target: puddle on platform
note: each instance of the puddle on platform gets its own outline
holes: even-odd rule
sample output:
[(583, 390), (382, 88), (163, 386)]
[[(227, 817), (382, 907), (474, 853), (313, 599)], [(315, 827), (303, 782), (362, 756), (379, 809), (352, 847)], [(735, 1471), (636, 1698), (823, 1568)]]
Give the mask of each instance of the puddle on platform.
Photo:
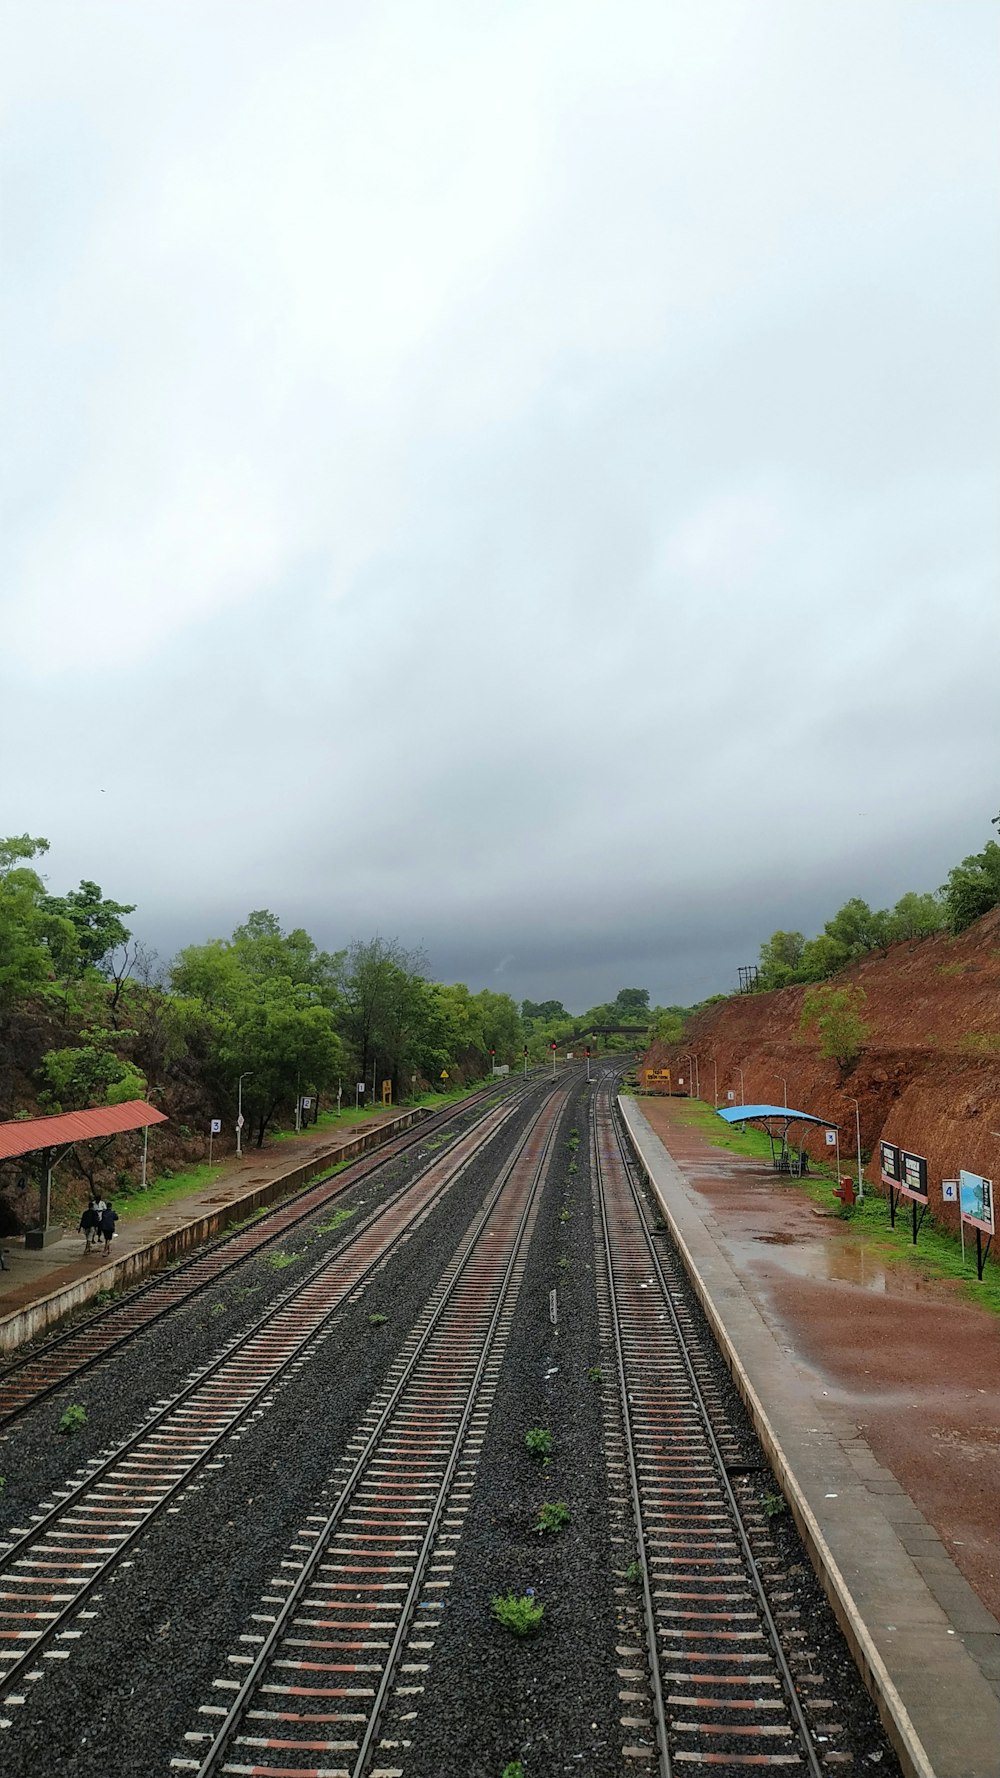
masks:
[(866, 1250), (865, 1246), (847, 1236), (823, 1240), (782, 1232), (754, 1235), (748, 1240), (728, 1240), (738, 1266), (742, 1260), (759, 1264), (762, 1256), (754, 1249), (763, 1243), (776, 1250), (772, 1260), (790, 1274), (822, 1281), (849, 1282), (873, 1293), (907, 1295), (934, 1288), (933, 1281), (912, 1274), (900, 1266), (886, 1265), (884, 1258)]

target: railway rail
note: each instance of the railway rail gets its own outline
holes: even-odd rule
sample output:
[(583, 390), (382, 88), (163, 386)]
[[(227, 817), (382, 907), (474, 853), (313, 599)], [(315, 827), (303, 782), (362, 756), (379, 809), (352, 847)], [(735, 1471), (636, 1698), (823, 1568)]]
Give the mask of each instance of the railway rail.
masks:
[(398, 1774), (399, 1743), (380, 1740), (383, 1711), (404, 1666), (407, 1679), (424, 1672), (469, 1490), (482, 1425), (492, 1397), (536, 1204), (566, 1096), (558, 1095), (543, 1107), (503, 1174), (461, 1251), (448, 1267), (356, 1441), (361, 1447), (338, 1481), (337, 1499), (325, 1517), (312, 1519), (295, 1547), (305, 1558), (285, 1561), (242, 1652), (229, 1658), (243, 1676), (216, 1682), (233, 1694), (227, 1705), (203, 1704), (201, 1715), (214, 1725), (189, 1732), (187, 1753), (173, 1758), (172, 1767), (208, 1778), (216, 1774), (268, 1774), (270, 1778), (297, 1778), (322, 1771), (326, 1778), (358, 1778), (374, 1769), (384, 1778)]
[(775, 1575), (768, 1586), (734, 1483), (747, 1469), (725, 1428), (717, 1430), (699, 1371), (704, 1371), (647, 1222), (615, 1116), (610, 1084), (605, 1080), (595, 1098), (592, 1137), (601, 1220), (609, 1329), (616, 1356), (624, 1490), (637, 1555), (627, 1578), (639, 1587), (630, 1621), (635, 1638), (621, 1645), (624, 1720), (632, 1735), (631, 1759), (647, 1763), (662, 1778), (693, 1770), (745, 1778), (751, 1768), (797, 1771), (819, 1778), (823, 1769), (797, 1688), (769, 1594), (782, 1583)]
[(200, 1472), (219, 1457), (221, 1447), (289, 1374), (314, 1354), (340, 1308), (389, 1257), (512, 1113), (510, 1101), (493, 1111), (395, 1199), (375, 1211), (346, 1247), (320, 1262), (169, 1401), (159, 1406), (143, 1426), (60, 1497), (0, 1555), (0, 1697), (12, 1705), (25, 1702), (19, 1684), (42, 1677), (40, 1661), (67, 1658), (81, 1629), (73, 1623), (124, 1552)]
[[(495, 1083), (455, 1107), (435, 1115), (337, 1173), (329, 1173), (239, 1232), (222, 1234), (165, 1275), (157, 1274), (80, 1324), (46, 1340), (29, 1354), (0, 1369), (0, 1428), (111, 1354), (185, 1302), (191, 1300), (249, 1257), (255, 1256), (323, 1210), (386, 1163), (418, 1146), (470, 1108), (481, 1107), (480, 1123), (488, 1118), (495, 1095)], [(512, 1107), (524, 1095), (519, 1087), (507, 1093), (505, 1103)]]

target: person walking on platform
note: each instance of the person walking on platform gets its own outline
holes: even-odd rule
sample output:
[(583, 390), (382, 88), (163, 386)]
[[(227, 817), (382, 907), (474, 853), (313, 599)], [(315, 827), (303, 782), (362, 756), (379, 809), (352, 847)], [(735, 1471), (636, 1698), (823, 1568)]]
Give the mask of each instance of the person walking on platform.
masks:
[(82, 1213), (78, 1227), (85, 1236), (85, 1254), (90, 1254), (95, 1248), (100, 1233), (100, 1214), (91, 1200)]
[(115, 1225), (118, 1219), (117, 1214), (113, 1209), (112, 1205), (109, 1200), (101, 1210), (99, 1228), (104, 1240), (104, 1249), (105, 1253), (109, 1252), (115, 1233)]

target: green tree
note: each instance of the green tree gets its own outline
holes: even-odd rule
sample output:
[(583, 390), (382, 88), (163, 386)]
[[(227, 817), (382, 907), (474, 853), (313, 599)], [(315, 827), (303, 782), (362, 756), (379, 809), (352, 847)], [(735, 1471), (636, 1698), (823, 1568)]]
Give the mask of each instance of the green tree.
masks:
[(947, 881), (941, 890), (949, 928), (954, 933), (961, 932), (1000, 903), (1000, 844), (990, 839), (981, 853), (969, 856), (950, 871)]
[(97, 1105), (115, 1105), (146, 1097), (147, 1084), (142, 1072), (130, 1061), (122, 1059), (101, 1042), (101, 1033), (83, 1033), (88, 1040), (84, 1045), (49, 1051), (43, 1058), (39, 1071), (44, 1084), (43, 1097), (55, 1112), (63, 1112), (88, 1108)]
[[(179, 1021), (217, 1088), (235, 1103), (239, 1075), (249, 1076), (243, 1095), (244, 1110), (260, 1147), (268, 1128), (283, 1105), (290, 1110), (302, 1092), (327, 1090), (344, 1066), (344, 1053), (334, 1024), (340, 960), (318, 951), (305, 932), (284, 933), (276, 916), (259, 909), (227, 940), (217, 940), (182, 950), (171, 969), (171, 984), (180, 1001)], [(159, 1021), (153, 1035), (169, 1044), (177, 1035), (173, 1021)]]
[(844, 945), (825, 932), (805, 943), (796, 975), (798, 981), (819, 981), (833, 975), (846, 965), (848, 958)]
[(947, 920), (947, 910), (940, 896), (936, 894), (908, 892), (897, 901), (889, 916), (889, 936), (892, 941), (922, 938), (942, 930)]
[(416, 1036), (425, 1006), (420, 992), (411, 986), (413, 979), (423, 979), (421, 956), (407, 951), (397, 940), (387, 940), (378, 935), (367, 941), (354, 941), (346, 956), (338, 1025), (364, 1081), (381, 1065), (384, 1075), (397, 1076), (411, 1039)]
[(49, 840), (24, 834), (0, 840), (0, 1008), (9, 1009), (51, 981), (53, 973), (52, 946), (72, 942), (72, 927), (47, 911), (44, 883), (31, 863), (48, 850)]
[(761, 945), (759, 956), (759, 977), (761, 988), (765, 990), (780, 988), (798, 979), (798, 971), (801, 965), (805, 943), (804, 935), (799, 931), (789, 932), (778, 930), (773, 933), (770, 939)]
[(539, 1021), (546, 1022), (556, 1019), (565, 1019), (569, 1017), (563, 1004), (556, 1000), (548, 1000), (536, 1003), (525, 999), (521, 1004), (521, 1017), (526, 1022), (534, 1022)]
[(849, 1070), (858, 1057), (870, 1030), (861, 1017), (867, 998), (861, 988), (851, 985), (840, 989), (825, 985), (808, 989), (804, 998), (799, 1027), (805, 1032), (818, 1031), (820, 1054), (838, 1063), (843, 1071)]
[(250, 1076), (242, 1094), (245, 1111), (260, 1148), (267, 1130), (281, 1108), (291, 1108), (302, 1092), (328, 1090), (342, 1065), (342, 1052), (329, 1009), (310, 999), (308, 988), (277, 976), (263, 984), (243, 984), (240, 993), (220, 1023), (217, 1042), (217, 1063), (232, 1092), (241, 1073)]
[(619, 989), (614, 1005), (619, 1015), (619, 1022), (640, 1024), (649, 1014), (649, 993), (648, 989), (630, 988)]
[(134, 904), (123, 904), (104, 898), (101, 888), (92, 881), (82, 880), (78, 888), (61, 897), (45, 897), (45, 914), (58, 922), (68, 924), (73, 936), (72, 950), (67, 944), (58, 951), (63, 974), (77, 976), (88, 968), (106, 970), (110, 958), (117, 949), (128, 946), (131, 934), (122, 917), (134, 912)]
[(843, 948), (847, 960), (851, 960), (875, 949), (884, 948), (889, 941), (889, 916), (887, 912), (874, 910), (861, 898), (855, 897), (847, 901), (824, 927), (824, 932)]

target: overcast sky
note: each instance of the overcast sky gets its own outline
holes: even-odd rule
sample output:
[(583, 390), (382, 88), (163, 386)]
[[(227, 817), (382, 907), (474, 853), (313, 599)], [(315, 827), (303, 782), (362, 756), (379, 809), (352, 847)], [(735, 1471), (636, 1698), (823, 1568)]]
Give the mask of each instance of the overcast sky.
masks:
[(333, 949), (376, 930), (425, 947), (434, 974), (583, 1008), (629, 984), (676, 1003), (728, 988), (774, 927), (816, 928), (851, 893), (881, 904), (940, 883), (952, 863), (990, 838), (998, 789), (998, 12), (993, 0), (454, 0), (122, 0), (3, 0), (3, 89), (1, 830), (49, 836), (49, 886), (62, 891), (84, 874), (137, 907), (135, 928), (162, 953), (222, 933), (263, 905)]

